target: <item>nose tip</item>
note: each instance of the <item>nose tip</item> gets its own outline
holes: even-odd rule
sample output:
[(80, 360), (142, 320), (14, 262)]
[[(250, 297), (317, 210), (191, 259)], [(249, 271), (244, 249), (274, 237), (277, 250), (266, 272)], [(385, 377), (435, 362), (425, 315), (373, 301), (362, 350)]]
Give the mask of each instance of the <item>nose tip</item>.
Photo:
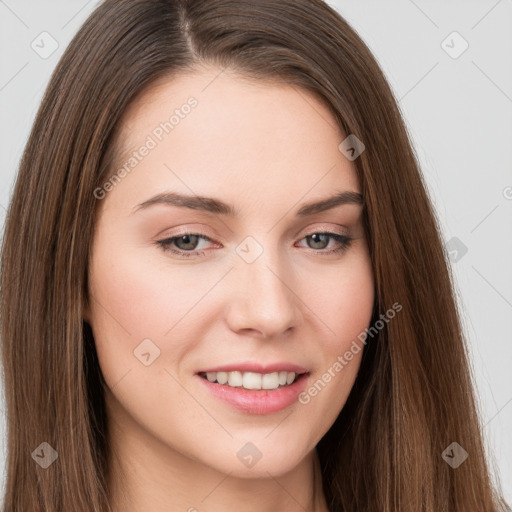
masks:
[(303, 320), (296, 295), (285, 281), (285, 275), (281, 276), (265, 263), (261, 262), (254, 262), (244, 277), (236, 272), (233, 279), (237, 282), (236, 287), (241, 291), (234, 294), (229, 310), (228, 323), (233, 330), (239, 333), (258, 332), (261, 338), (266, 339), (287, 335)]

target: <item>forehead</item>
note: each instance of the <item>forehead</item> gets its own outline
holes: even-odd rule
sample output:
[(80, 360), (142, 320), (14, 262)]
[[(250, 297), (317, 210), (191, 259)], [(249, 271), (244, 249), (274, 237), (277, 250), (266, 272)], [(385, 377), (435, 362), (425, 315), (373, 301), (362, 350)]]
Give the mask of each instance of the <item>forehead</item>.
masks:
[(232, 72), (211, 68), (160, 79), (137, 98), (126, 111), (122, 121), (115, 165), (121, 168), (142, 145), (151, 146), (129, 177), (132, 190), (150, 189), (156, 193), (162, 191), (163, 182), (179, 184), (183, 192), (220, 195), (230, 189), (243, 194), (250, 194), (251, 190), (271, 192), (282, 199), (283, 191), (297, 200), (313, 188), (318, 188), (318, 193), (340, 187), (349, 190), (360, 190), (354, 166), (337, 148), (345, 137), (328, 107), (311, 93), (295, 86), (273, 82), (252, 80)]

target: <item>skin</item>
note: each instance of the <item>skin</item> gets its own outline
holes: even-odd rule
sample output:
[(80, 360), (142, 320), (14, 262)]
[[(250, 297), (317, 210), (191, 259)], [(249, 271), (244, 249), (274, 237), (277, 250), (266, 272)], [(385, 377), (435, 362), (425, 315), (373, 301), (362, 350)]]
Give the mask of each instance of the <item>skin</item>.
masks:
[[(317, 381), (370, 323), (374, 296), (374, 280), (363, 225), (362, 205), (347, 204), (302, 219), (294, 215), (301, 205), (347, 190), (361, 193), (354, 166), (337, 148), (344, 137), (329, 110), (310, 93), (287, 85), (254, 81), (213, 67), (158, 81), (132, 104), (126, 112), (120, 137), (121, 150), (113, 170), (122, 166), (153, 130), (192, 95), (199, 103), (100, 202), (89, 270), (90, 306), (83, 313), (93, 330), (101, 369), (108, 386), (106, 400), (110, 426), (112, 504), (116, 512), (181, 510), (186, 511), (328, 511), (319, 480), (314, 487), (314, 465), (319, 463), (315, 446), (329, 429), (345, 403), (359, 369), (362, 350), (306, 404), (297, 402), (278, 412), (260, 415), (241, 412), (210, 394), (195, 373), (201, 369), (238, 361), (289, 361), (309, 368), (311, 384)], [(233, 218), (186, 208), (159, 204), (131, 213), (138, 204), (163, 191), (214, 197), (233, 205), (240, 213)], [(188, 258), (166, 252), (155, 242), (188, 233), (200, 233), (208, 238), (174, 243), (173, 249), (202, 253)], [(147, 367), (133, 353), (146, 337), (160, 349), (160, 355)], [(250, 264), (235, 251), (246, 237), (253, 237), (264, 251)], [(341, 245), (329, 236), (315, 242), (306, 236), (327, 231), (353, 237), (350, 247), (338, 253), (325, 254)], [(236, 455), (248, 441), (262, 453), (261, 459), (249, 469)]]

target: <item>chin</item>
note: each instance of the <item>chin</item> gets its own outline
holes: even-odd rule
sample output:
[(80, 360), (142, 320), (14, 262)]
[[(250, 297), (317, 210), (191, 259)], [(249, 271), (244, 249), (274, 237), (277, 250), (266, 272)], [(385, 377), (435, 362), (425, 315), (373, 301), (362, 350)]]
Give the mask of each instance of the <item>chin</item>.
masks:
[[(216, 449), (215, 453), (211, 453), (205, 464), (220, 472), (239, 478), (269, 478), (270, 475), (277, 476), (285, 474), (293, 470), (314, 447), (308, 449), (304, 447), (300, 448), (291, 444), (284, 439), (263, 439), (272, 430), (266, 430), (264, 434), (257, 437), (261, 440), (250, 441), (251, 437), (245, 437), (243, 442), (235, 440), (231, 443), (235, 448)], [(288, 441), (291, 436), (287, 436)]]

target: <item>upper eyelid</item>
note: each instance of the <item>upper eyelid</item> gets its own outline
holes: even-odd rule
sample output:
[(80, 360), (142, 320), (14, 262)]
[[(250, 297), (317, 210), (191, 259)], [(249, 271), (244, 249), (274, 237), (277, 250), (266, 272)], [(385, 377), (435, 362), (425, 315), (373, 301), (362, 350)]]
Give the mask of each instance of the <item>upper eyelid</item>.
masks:
[[(160, 243), (178, 239), (179, 238), (188, 235), (197, 236), (202, 239), (210, 241), (213, 244), (220, 244), (213, 238), (206, 234), (197, 232), (192, 229), (184, 230), (171, 236), (167, 236), (160, 240)], [(319, 228), (306, 231), (304, 235), (301, 236), (299, 240), (303, 240), (304, 238), (313, 234), (319, 234), (323, 233), (332, 235), (343, 236), (355, 240), (358, 238), (353, 236), (348, 232), (343, 232), (339, 233), (331, 228)]]
[[(322, 221), (313, 222), (313, 227), (301, 227), (300, 229), (294, 230), (293, 237), (297, 236), (302, 232), (306, 232), (307, 234), (320, 232), (321, 231), (328, 231), (337, 233), (340, 229), (342, 234), (348, 233), (358, 226), (361, 221), (360, 217), (354, 221), (352, 219), (344, 225), (337, 224), (336, 222), (320, 222)], [(179, 227), (176, 228), (177, 230), (176, 234), (171, 234), (166, 238), (170, 238), (176, 236), (181, 236), (181, 234), (192, 234), (205, 236), (213, 238), (216, 236), (211, 228), (206, 227), (204, 223), (199, 223), (199, 227)], [(287, 230), (287, 236), (293, 230), (291, 229)]]

